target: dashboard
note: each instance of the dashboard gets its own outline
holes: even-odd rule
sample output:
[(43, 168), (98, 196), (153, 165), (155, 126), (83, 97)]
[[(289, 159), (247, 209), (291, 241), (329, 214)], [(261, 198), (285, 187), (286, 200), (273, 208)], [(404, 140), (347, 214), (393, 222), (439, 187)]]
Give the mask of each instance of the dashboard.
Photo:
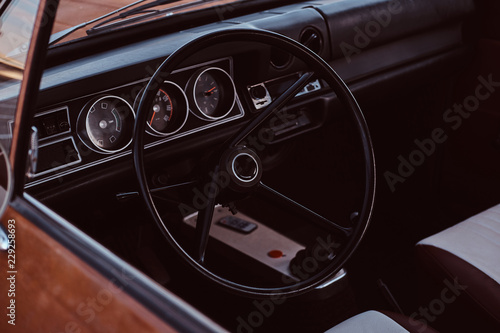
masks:
[[(125, 156), (129, 154), (138, 104), (148, 80), (144, 79), (118, 87), (73, 99), (42, 111), (36, 115), (35, 125), (38, 129), (40, 142), (37, 172), (32, 176), (33, 184), (66, 174), (75, 172)], [(147, 148), (163, 144), (183, 137), (242, 117), (244, 112), (232, 78), (232, 62), (229, 57), (178, 70), (172, 74), (170, 81), (163, 82), (156, 95), (147, 125)]]
[[(143, 79), (118, 87), (73, 99), (41, 110), (34, 118), (39, 137), (39, 157), (37, 169), (29, 181), (28, 188), (34, 186), (123, 158), (131, 154), (131, 144), (137, 110), (148, 79)], [(168, 147), (171, 142), (236, 121), (245, 117), (245, 110), (250, 113), (257, 113), (268, 105), (298, 78), (299, 72), (261, 82), (241, 86), (241, 78), (234, 78), (234, 61), (232, 57), (226, 57), (175, 70), (167, 81), (163, 82), (158, 89), (148, 116), (145, 149)], [(295, 134), (319, 127), (323, 116), (319, 117), (302, 106), (293, 111), (293, 116), (275, 121), (267, 127), (270, 144), (283, 140), (291, 134)], [(296, 95), (295, 99), (302, 99), (322, 90), (323, 83), (315, 78)]]
[[(426, 80), (436, 72), (460, 66), (468, 54), (463, 32), (464, 18), (473, 11), (473, 5), (465, 0), (450, 8), (448, 1), (420, 2), (400, 1), (389, 25), (380, 27), (380, 32), (370, 37), (367, 45), (357, 45), (357, 31), (363, 31), (369, 22), (377, 22), (373, 12), (389, 10), (394, 1), (346, 1), (326, 0), (304, 2), (216, 22), (172, 33), (134, 39), (129, 43), (103, 43), (98, 48), (92, 38), (69, 47), (59, 46), (49, 52), (49, 66), (43, 76), (35, 123), (39, 137), (39, 158), (37, 170), (27, 181), (26, 188), (33, 193), (54, 192), (72, 182), (82, 184), (132, 169), (131, 142), (136, 113), (145, 87), (158, 66), (178, 48), (193, 39), (213, 31), (236, 28), (263, 29), (281, 33), (304, 44), (328, 62), (348, 84), (359, 100), (390, 97), (389, 88), (411, 83), (404, 80), (409, 73)], [(242, 123), (262, 110), (297, 78), (305, 68), (278, 49), (242, 41), (221, 49), (210, 48), (193, 57), (172, 73), (159, 89), (148, 118), (145, 148), (151, 156), (169, 156), (190, 149), (200, 149), (214, 142), (220, 142), (236, 131)], [(313, 80), (294, 98), (288, 117), (280, 117), (280, 122), (264, 125), (276, 144), (302, 133), (320, 127), (326, 119), (325, 107), (335, 105), (335, 95), (325, 87), (321, 80)], [(345, 45), (349, 43), (359, 51), (345, 55)], [(419, 13), (425, 14), (426, 21), (418, 21)], [(346, 22), (345, 17), (356, 18), (356, 22)]]

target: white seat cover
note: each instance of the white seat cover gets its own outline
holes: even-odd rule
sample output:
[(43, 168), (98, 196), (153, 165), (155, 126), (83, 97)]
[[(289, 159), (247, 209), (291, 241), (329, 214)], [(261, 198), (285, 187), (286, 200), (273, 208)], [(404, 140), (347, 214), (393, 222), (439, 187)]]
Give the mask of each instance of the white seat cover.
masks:
[(451, 253), (474, 266), (500, 284), (500, 205), (497, 205), (454, 226), (444, 230), (419, 242), (417, 245), (428, 245), (443, 249)]
[(393, 320), (381, 313), (376, 311), (367, 311), (348, 319), (325, 332), (326, 333), (382, 333), (380, 332), (389, 333), (410, 333)]

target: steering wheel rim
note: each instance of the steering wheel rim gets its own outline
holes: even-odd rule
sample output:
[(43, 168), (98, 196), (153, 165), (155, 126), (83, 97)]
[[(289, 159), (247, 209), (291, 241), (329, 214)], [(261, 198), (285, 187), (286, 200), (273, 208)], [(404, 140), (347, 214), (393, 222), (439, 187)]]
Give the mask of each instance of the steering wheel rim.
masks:
[[(197, 271), (210, 280), (233, 292), (246, 296), (257, 297), (295, 296), (306, 292), (328, 281), (339, 271), (355, 250), (362, 238), (367, 228), (371, 218), (373, 208), (376, 182), (375, 177), (375, 163), (372, 143), (365, 119), (358, 104), (347, 86), (334, 70), (320, 57), (301, 44), (285, 36), (268, 31), (247, 29), (228, 29), (207, 34), (190, 41), (170, 55), (158, 68), (149, 81), (141, 97), (138, 107), (132, 148), (135, 170), (139, 185), (139, 191), (149, 212), (169, 243), (181, 257)], [(248, 41), (270, 45), (286, 51), (300, 59), (315, 73), (321, 73), (321, 78), (327, 82), (330, 87), (335, 93), (343, 106), (347, 108), (353, 117), (362, 146), (365, 175), (364, 193), (361, 210), (347, 242), (343, 245), (342, 249), (321, 272), (310, 278), (288, 286), (266, 288), (244, 285), (224, 278), (206, 268), (178, 243), (162, 219), (153, 200), (146, 176), (144, 161), (144, 134), (146, 126), (146, 118), (152, 106), (152, 100), (160, 84), (167, 80), (168, 76), (189, 56), (205, 48), (221, 43), (233, 42)], [(242, 126), (247, 129), (248, 123)]]

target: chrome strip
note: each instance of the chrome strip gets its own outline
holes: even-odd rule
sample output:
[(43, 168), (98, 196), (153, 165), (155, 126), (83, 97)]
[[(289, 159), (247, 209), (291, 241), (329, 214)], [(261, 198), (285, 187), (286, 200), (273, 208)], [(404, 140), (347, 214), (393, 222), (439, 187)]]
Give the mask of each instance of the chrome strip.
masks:
[(347, 275), (346, 271), (342, 268), (333, 278), (318, 286), (314, 289), (321, 289), (326, 288), (335, 283), (343, 278)]
[(62, 164), (54, 168), (39, 172), (40, 173), (35, 173), (34, 176), (35, 177), (47, 174), (76, 164), (79, 164), (82, 160), (80, 153), (77, 148), (73, 137), (66, 137), (58, 140), (43, 144), (39, 146), (39, 150), (44, 147), (48, 146), (67, 140), (71, 140), (71, 142), (76, 152), (78, 157), (78, 161), (69, 162), (65, 164)]
[(8, 238), (7, 233), (5, 229), (1, 223), (0, 226), (0, 251), (7, 251), (9, 247), (10, 243)]

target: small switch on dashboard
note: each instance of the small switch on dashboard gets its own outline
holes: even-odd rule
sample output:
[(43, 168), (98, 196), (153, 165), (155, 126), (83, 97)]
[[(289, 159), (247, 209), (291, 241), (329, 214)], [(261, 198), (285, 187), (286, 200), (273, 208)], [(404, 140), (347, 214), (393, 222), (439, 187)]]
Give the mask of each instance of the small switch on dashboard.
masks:
[(260, 83), (252, 86), (247, 87), (249, 93), (255, 108), (258, 110), (270, 104), (272, 100), (270, 95), (264, 83)]

